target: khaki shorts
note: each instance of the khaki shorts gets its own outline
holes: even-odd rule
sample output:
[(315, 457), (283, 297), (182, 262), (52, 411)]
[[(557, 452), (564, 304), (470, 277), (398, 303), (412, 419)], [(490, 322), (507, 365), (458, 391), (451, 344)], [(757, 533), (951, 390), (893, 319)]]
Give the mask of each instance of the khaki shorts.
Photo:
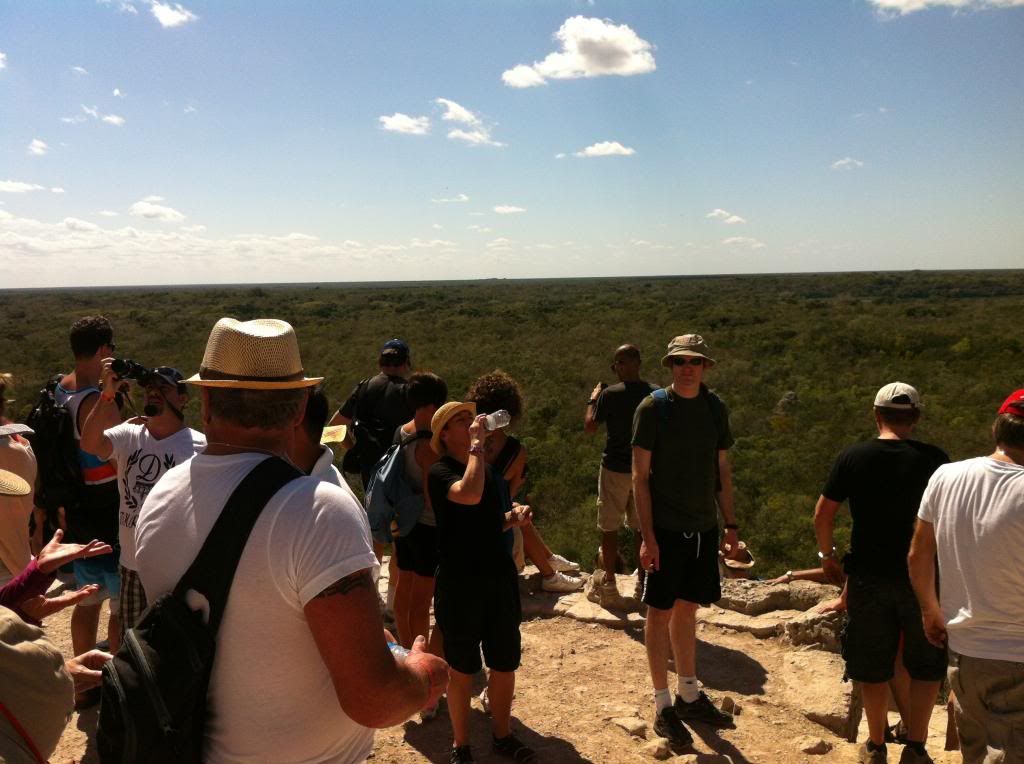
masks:
[(512, 528), (513, 536), (513, 545), (512, 556), (518, 572), (522, 572), (526, 564), (523, 534), (522, 530), (518, 527)]
[(611, 471), (602, 466), (599, 475), (598, 498), (598, 529), (604, 532), (614, 532), (624, 525), (634, 529), (640, 529), (633, 496), (631, 474)]
[(950, 665), (948, 675), (955, 699), (954, 712), (961, 745), (961, 753), (966, 764), (1021, 764), (1024, 760), (1024, 663), (969, 657), (950, 651)]

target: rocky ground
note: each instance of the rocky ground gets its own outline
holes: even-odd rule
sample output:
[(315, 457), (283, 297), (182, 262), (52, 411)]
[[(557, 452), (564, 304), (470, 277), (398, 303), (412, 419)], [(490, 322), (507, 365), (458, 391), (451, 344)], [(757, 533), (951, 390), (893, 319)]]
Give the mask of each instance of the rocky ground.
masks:
[[(699, 676), (713, 700), (739, 706), (736, 729), (718, 731), (695, 726), (693, 749), (669, 752), (649, 729), (654, 705), (647, 677), (641, 616), (611, 613), (589, 603), (582, 594), (558, 596), (535, 593), (536, 578), (523, 579), (523, 657), (513, 710), (515, 731), (540, 754), (540, 761), (560, 764), (642, 762), (663, 758), (679, 762), (786, 762), (856, 762), (857, 745), (846, 740), (847, 735), (862, 741), (866, 735), (857, 693), (842, 681), (841, 660), (832, 652), (833, 618), (807, 611), (813, 604), (832, 595), (831, 589), (810, 584), (768, 586), (760, 583), (730, 583), (719, 606), (701, 610), (698, 651)], [(443, 709), (437, 718), (425, 723), (416, 719), (377, 734), (374, 761), (402, 763), (447, 761), (451, 727)], [(90, 743), (96, 720), (95, 709), (74, 715), (51, 762), (97, 761)], [(961, 761), (958, 753), (943, 752), (947, 711), (936, 707), (928, 746), (934, 759), (941, 764)], [(481, 763), (497, 759), (489, 754), (488, 719), (477, 701), (474, 713), (473, 746)], [(61, 650), (70, 651), (69, 612), (51, 618), (46, 628)], [(619, 583), (621, 591), (632, 591), (632, 580), (624, 576)], [(890, 746), (890, 761), (898, 761), (900, 746)]]

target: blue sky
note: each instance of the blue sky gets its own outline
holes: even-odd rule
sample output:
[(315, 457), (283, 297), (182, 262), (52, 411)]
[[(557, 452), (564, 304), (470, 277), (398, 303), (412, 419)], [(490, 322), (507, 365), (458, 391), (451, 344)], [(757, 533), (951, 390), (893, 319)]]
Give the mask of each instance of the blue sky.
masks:
[(1024, 0), (843, 0), (632, 2), (565, 0), (538, 2), (203, 2), (3, 0), (0, 4), (0, 287), (178, 283), (398, 280), (449, 278), (633, 275), (1024, 266)]

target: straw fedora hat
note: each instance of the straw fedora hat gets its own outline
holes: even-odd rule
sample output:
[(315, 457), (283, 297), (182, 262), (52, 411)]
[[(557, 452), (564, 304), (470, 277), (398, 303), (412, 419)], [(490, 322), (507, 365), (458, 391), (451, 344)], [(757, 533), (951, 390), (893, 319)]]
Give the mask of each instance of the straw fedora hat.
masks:
[(28, 482), (16, 474), (6, 470), (0, 469), (0, 495), (17, 496), (27, 496), (31, 491), (31, 487)]
[(437, 454), (443, 456), (445, 452), (441, 439), (441, 434), (447, 424), (454, 416), (463, 411), (468, 411), (474, 418), (476, 414), (476, 402), (465, 402), (449, 401), (441, 406), (432, 416), (431, 425), (432, 437), (430, 443), (432, 450)]
[(346, 438), (348, 429), (346, 425), (336, 425), (334, 426), (328, 426), (323, 429), (320, 441), (321, 445), (326, 445), (334, 443), (342, 443)]
[(221, 318), (211, 330), (199, 372), (185, 381), (190, 384), (209, 387), (267, 390), (294, 389), (314, 386), (322, 381), (323, 377), (310, 378), (305, 376), (297, 339), (292, 326), (285, 321), (274, 319), (260, 319), (241, 321), (231, 318)]

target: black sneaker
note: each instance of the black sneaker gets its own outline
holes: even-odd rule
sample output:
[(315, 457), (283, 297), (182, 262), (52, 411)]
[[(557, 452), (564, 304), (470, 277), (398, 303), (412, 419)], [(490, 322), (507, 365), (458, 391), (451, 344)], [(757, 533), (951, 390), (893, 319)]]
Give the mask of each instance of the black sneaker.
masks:
[(683, 747), (691, 745), (693, 741), (692, 735), (679, 719), (672, 707), (666, 707), (657, 715), (653, 727), (655, 734), (668, 739), (672, 747)]
[(502, 738), (492, 737), (493, 741), (493, 751), (498, 754), (506, 757), (519, 764), (523, 764), (536, 761), (536, 753), (516, 737), (512, 733)]
[(680, 696), (676, 694), (673, 709), (680, 720), (688, 722), (701, 722), (717, 728), (729, 728), (734, 727), (734, 720), (732, 715), (717, 708), (702, 690), (696, 701), (690, 703), (684, 702)]
[(474, 764), (475, 760), (473, 757), (470, 745), (453, 746), (451, 752), (449, 760), (450, 764)]

